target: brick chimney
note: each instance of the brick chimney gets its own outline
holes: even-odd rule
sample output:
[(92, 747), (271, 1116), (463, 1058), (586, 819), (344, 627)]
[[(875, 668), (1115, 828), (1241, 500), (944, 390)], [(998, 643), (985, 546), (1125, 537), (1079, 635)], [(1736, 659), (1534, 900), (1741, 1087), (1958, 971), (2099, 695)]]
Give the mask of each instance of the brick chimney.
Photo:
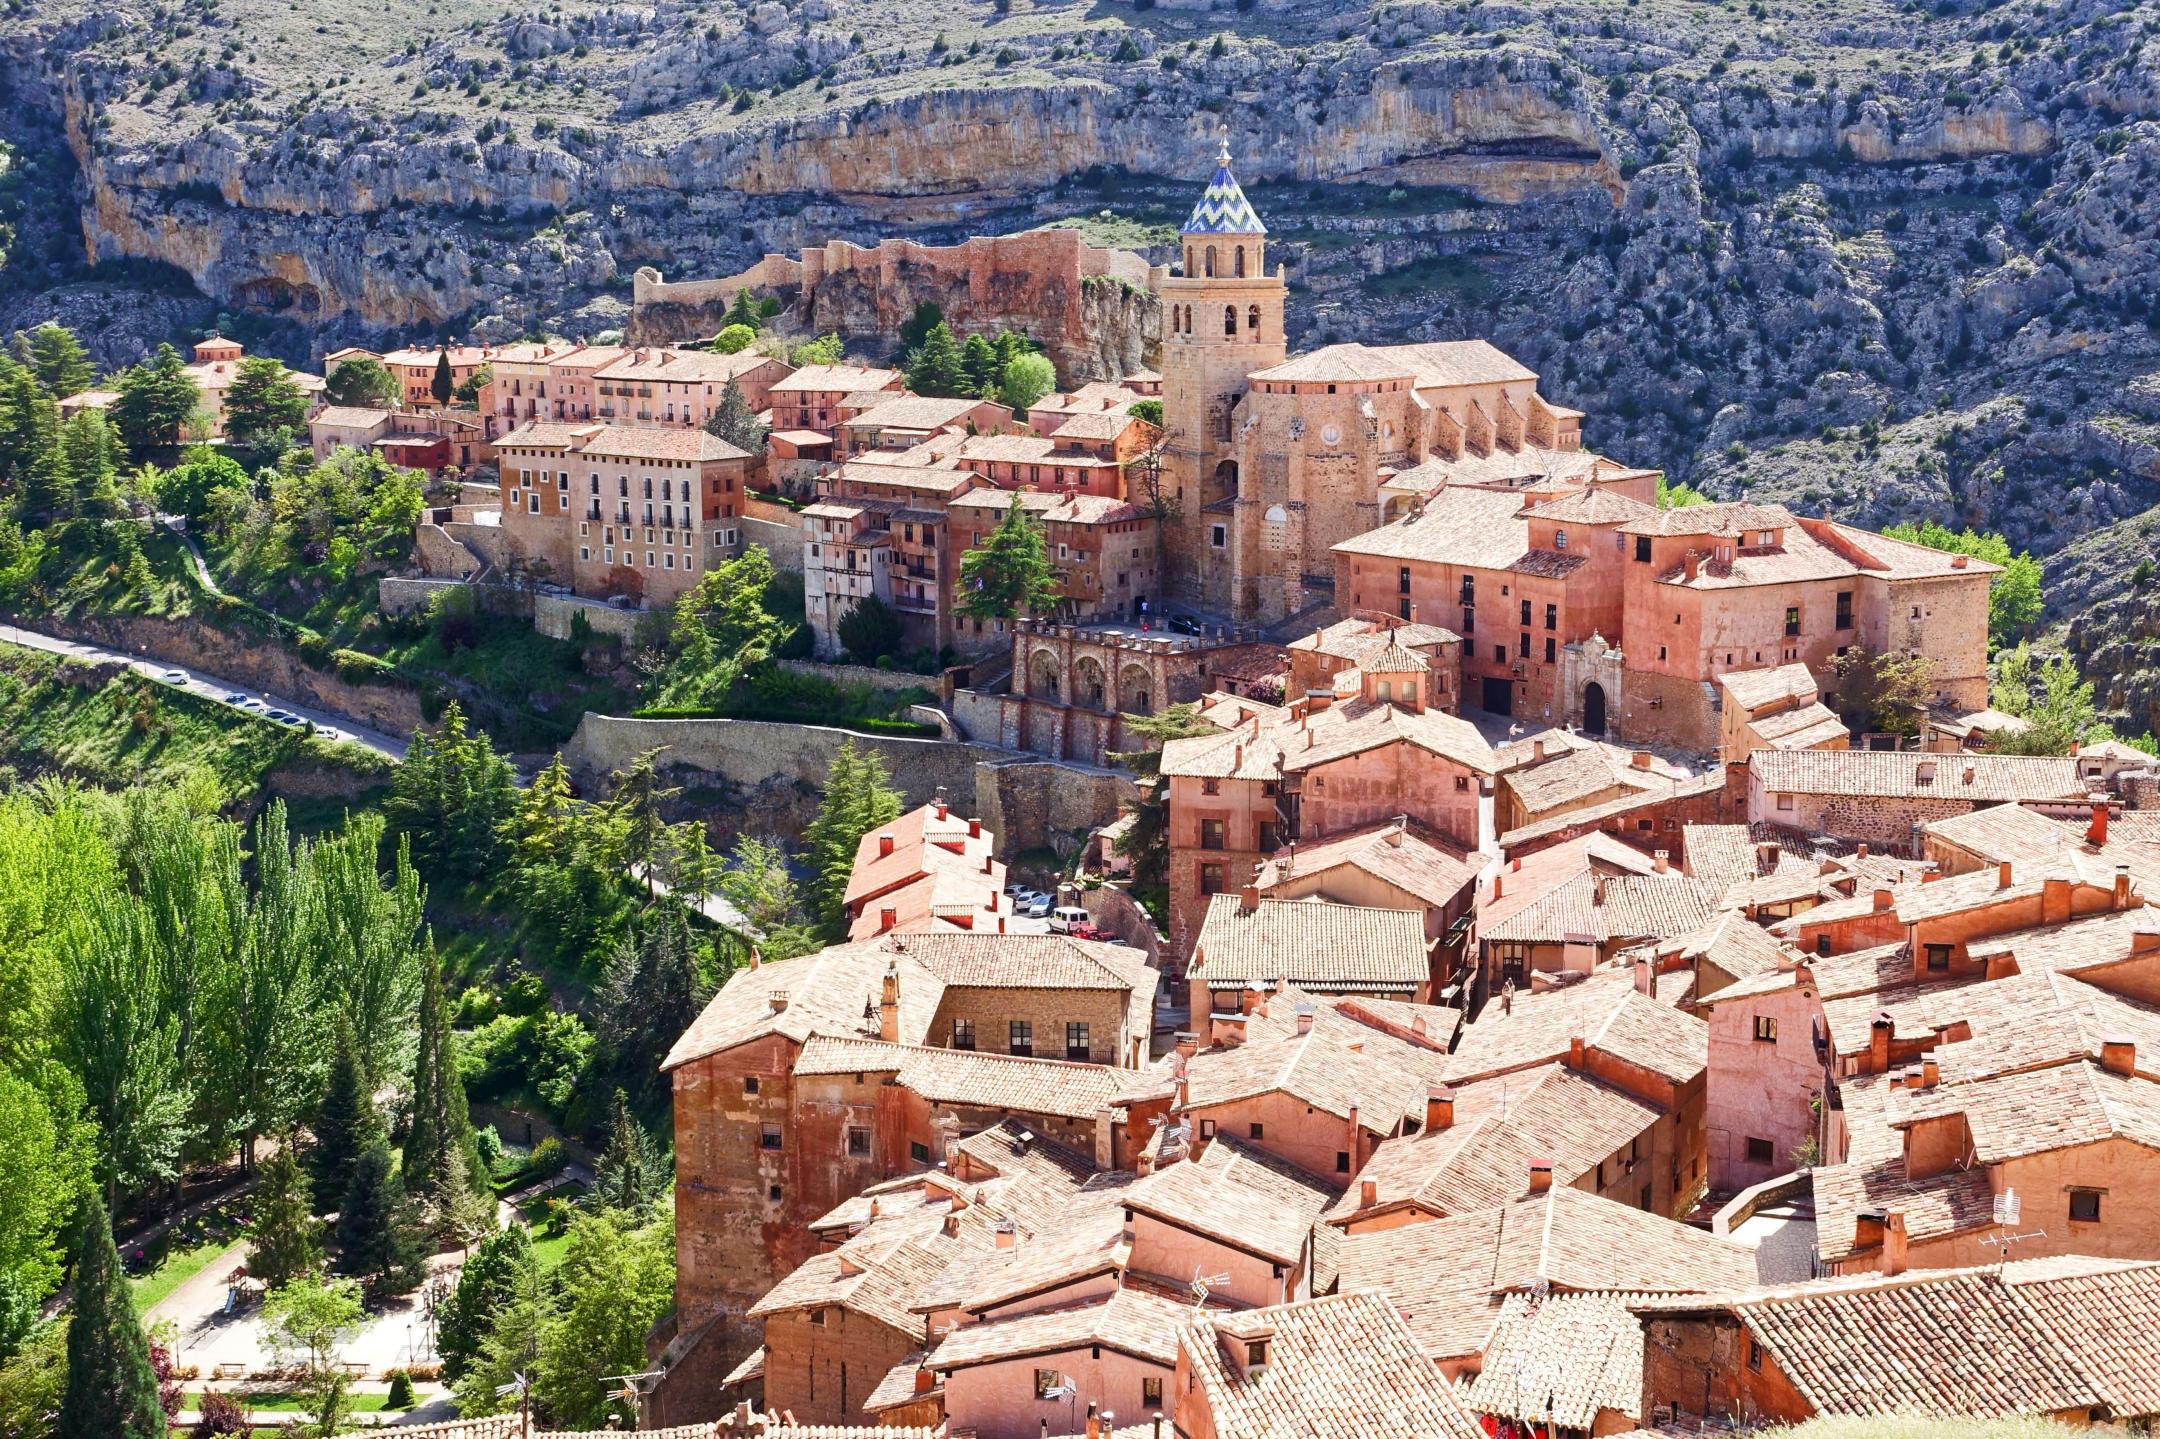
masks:
[(888, 833), (881, 833), (878, 837), (878, 854), (880, 858), (890, 856), (894, 851), (895, 845), (894, 837)]
[(999, 1220), (994, 1227), (994, 1238), (995, 1246), (998, 1250), (1007, 1251), (1015, 1248), (1018, 1241), (1017, 1228), (1012, 1220)]
[(1998, 887), (2003, 888), (2010, 888), (2014, 883), (2014, 869), (2012, 861), (2006, 859), (2000, 862), (1998, 869)]
[(1685, 554), (1683, 561), (1684, 575), (1686, 582), (1692, 583), (1697, 579), (1699, 571), (1700, 556), (1698, 552), (1691, 550)]
[(2097, 848), (2107, 844), (2109, 817), (2109, 807), (2106, 799), (2097, 797), (2092, 800), (2090, 810), (2090, 821), (2086, 835), (2087, 842)]
[(897, 1043), (899, 1039), (899, 978), (896, 967), (890, 964), (883, 977), (880, 1007), (880, 1038), (887, 1043)]
[(1885, 912), (1891, 909), (1895, 902), (1894, 891), (1887, 887), (1878, 887), (1873, 892), (1873, 910), (1878, 913)]
[(1246, 881), (1239, 891), (1239, 913), (1250, 915), (1256, 910), (1259, 899), (1259, 891), (1257, 873)]
[(1854, 1240), (1854, 1249), (1861, 1250), (1878, 1247), (1883, 1243), (1886, 1226), (1886, 1215), (1881, 1209), (1867, 1209), (1859, 1212), (1856, 1217)]
[(1657, 849), (1653, 854), (1655, 872), (1662, 875), (1670, 872), (1670, 851), (1665, 849)]
[(1552, 1185), (1553, 1171), (1553, 1161), (1548, 1158), (1534, 1158), (1529, 1163), (1529, 1192), (1534, 1195), (1548, 1193)]
[(1931, 1054), (1923, 1056), (1920, 1067), (1920, 1084), (1923, 1089), (1932, 1089), (1937, 1086), (1940, 1080), (1939, 1060)]
[(2118, 1032), (2104, 1035), (2101, 1042), (2101, 1064), (2110, 1073), (2128, 1077), (2134, 1074), (2136, 1066), (2136, 1045), (2134, 1036)]
[(1888, 1072), (1890, 1051), (1894, 1028), (1894, 1020), (1887, 1011), (1879, 1011), (1871, 1022), (1869, 1068), (1872, 1073)]
[(768, 994), (769, 1011), (776, 1014), (786, 1011), (789, 1005), (789, 996), (786, 990), (774, 990)]
[(1428, 1086), (1425, 1126), (1427, 1131), (1443, 1130), (1452, 1127), (1454, 1120), (1455, 1090), (1446, 1086)]
[(979, 818), (969, 818), (968, 823), (968, 834), (970, 838), (978, 838), (981, 834), (981, 822)]
[(2114, 910), (2123, 911), (2131, 908), (2131, 879), (2128, 863), (2118, 863), (2115, 868), (2113, 879), (2113, 890), (2111, 906)]
[(878, 932), (883, 933), (889, 931), (897, 925), (897, 908), (887, 906), (880, 908)]
[(1640, 770), (1646, 770), (1651, 767), (1653, 759), (1651, 752), (1643, 750), (1636, 750), (1631, 753), (1631, 764), (1633, 768)]
[(1190, 1031), (1179, 1031), (1175, 1037), (1175, 1052), (1181, 1059), (1188, 1060), (1196, 1053), (1199, 1046), (1197, 1033)]
[(1885, 1215), (1884, 1224), (1882, 1272), (1886, 1275), (1895, 1276), (1904, 1273), (1908, 1260), (1908, 1238), (1903, 1211), (1890, 1211)]
[(1586, 1046), (1585, 1038), (1580, 1034), (1570, 1037), (1569, 1043), (1567, 1064), (1569, 1068), (1579, 1070), (1584, 1066)]
[(1314, 1023), (1316, 1007), (1308, 1001), (1296, 1006), (1296, 1031), (1298, 1035), (1304, 1035), (1310, 1032)]
[(1371, 1179), (1362, 1179), (1360, 1183), (1360, 1197), (1359, 1202), (1361, 1208), (1373, 1208), (1377, 1203), (1377, 1182)]
[(1533, 737), (1533, 762), (1542, 762), (1545, 757), (1545, 740), (1541, 737)]

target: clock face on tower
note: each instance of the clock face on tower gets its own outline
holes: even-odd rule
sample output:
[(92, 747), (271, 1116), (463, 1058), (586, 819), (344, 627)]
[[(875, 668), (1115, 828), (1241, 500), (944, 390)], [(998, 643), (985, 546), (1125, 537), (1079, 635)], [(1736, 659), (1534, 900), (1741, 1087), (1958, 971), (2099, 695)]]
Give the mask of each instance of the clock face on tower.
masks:
[(1323, 426), (1320, 432), (1320, 437), (1324, 445), (1332, 446), (1340, 442), (1341, 436), (1340, 428), (1332, 423)]

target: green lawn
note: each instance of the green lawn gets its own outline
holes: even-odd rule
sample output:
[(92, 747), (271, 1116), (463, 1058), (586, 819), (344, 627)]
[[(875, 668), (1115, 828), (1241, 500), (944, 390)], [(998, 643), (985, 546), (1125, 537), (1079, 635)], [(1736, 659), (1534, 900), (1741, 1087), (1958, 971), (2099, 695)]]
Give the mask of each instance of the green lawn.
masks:
[[(130, 1270), (130, 1284), (139, 1312), (146, 1312), (203, 1269), (243, 1235), (241, 1219), (246, 1201), (242, 1197), (217, 1204), (176, 1224), (154, 1245), (121, 1244), (121, 1255)], [(134, 1255), (139, 1248), (144, 1249), (153, 1267), (138, 1273)]]
[[(233, 1397), (242, 1400), (257, 1412), (297, 1413), (306, 1410), (309, 1400), (304, 1396), (290, 1391), (259, 1391), (245, 1396), (234, 1391)], [(387, 1392), (347, 1392), (346, 1403), (354, 1412), (382, 1412), (387, 1410)], [(182, 1398), (182, 1411), (200, 1410), (201, 1391), (187, 1391)]]
[(550, 1201), (560, 1201), (566, 1204), (573, 1203), (586, 1192), (583, 1185), (570, 1184), (553, 1190), (547, 1194), (530, 1199), (518, 1207), (518, 1215), (532, 1232), (534, 1251), (543, 1269), (552, 1269), (560, 1263), (567, 1249), (569, 1241), (567, 1226), (561, 1234), (549, 1235), (544, 1228)]

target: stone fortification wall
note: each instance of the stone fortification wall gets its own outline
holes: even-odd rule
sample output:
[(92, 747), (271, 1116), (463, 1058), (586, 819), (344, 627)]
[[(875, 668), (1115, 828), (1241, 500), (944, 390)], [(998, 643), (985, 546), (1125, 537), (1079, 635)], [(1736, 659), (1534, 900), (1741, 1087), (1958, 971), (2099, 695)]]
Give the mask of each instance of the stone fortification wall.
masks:
[(571, 639), (576, 616), (582, 615), (591, 630), (628, 640), (634, 636), (637, 625), (646, 612), (639, 609), (626, 609), (574, 596), (535, 594), (533, 598), (533, 618), (535, 629), (543, 635), (560, 640)]
[(1131, 777), (1121, 772), (1082, 767), (1033, 758), (1018, 758), (977, 768), (974, 786), (976, 812), (998, 837), (1000, 854), (1008, 855), (1040, 847), (1055, 850), (1061, 858), (1078, 848), (1092, 830), (1117, 818), (1123, 803), (1138, 800), (1138, 790)]
[(874, 667), (826, 664), (794, 659), (783, 659), (775, 662), (781, 667), (796, 673), (842, 685), (861, 684), (883, 692), (896, 692), (914, 688), (936, 693), (940, 682), (936, 675), (926, 676), (903, 671), (878, 669)]
[(887, 345), (920, 301), (935, 302), (957, 330), (968, 332), (1008, 327), (1025, 330), (1041, 342), (1067, 383), (1120, 377), (1146, 364), (1160, 334), (1160, 309), (1149, 290), (1148, 264), (1136, 253), (1090, 245), (1073, 229), (1040, 229), (940, 246), (887, 238), (871, 249), (840, 240), (804, 251), (799, 260), (771, 253), (738, 275), (712, 280), (667, 282), (656, 269), (642, 268), (633, 276), (633, 307), (626, 335), (631, 343), (677, 343), (715, 334), (737, 291), (775, 295), (785, 304), (792, 327)]

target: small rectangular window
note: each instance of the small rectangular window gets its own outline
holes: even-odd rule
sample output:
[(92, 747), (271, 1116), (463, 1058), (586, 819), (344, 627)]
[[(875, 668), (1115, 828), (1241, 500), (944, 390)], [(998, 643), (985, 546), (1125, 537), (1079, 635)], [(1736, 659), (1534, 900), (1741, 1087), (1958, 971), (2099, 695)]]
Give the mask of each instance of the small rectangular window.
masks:
[(1163, 1380), (1159, 1377), (1143, 1379), (1142, 1409), (1151, 1411), (1161, 1408), (1163, 1395)]
[(1212, 895), (1222, 892), (1224, 879), (1224, 866), (1218, 863), (1200, 865), (1199, 878), (1200, 892), (1204, 895)]
[(749, 1076), (744, 1079), (744, 1092), (746, 1096), (754, 1096), (760, 1093), (760, 1079), (755, 1076)]
[(2069, 1196), (2069, 1217), (2072, 1221), (2094, 1223), (2099, 1222), (2101, 1215), (2101, 1191), (2085, 1189), (2072, 1189)]
[(1206, 850), (1222, 850), (1226, 848), (1226, 822), (1221, 819), (1203, 819), (1201, 823), (1201, 847)]
[(1009, 1021), (1009, 1039), (1008, 1052), (1017, 1056), (1032, 1057), (1033, 1051), (1031, 1021), (1021, 1020)]
[(1942, 972), (1949, 970), (1953, 946), (1948, 944), (1929, 944), (1925, 946), (1925, 967), (1932, 972)]
[(910, 1156), (912, 1161), (919, 1164), (928, 1164), (930, 1159), (928, 1144), (918, 1141), (910, 1143)]
[(1260, 1122), (1251, 1122), (1249, 1126), (1249, 1137), (1254, 1140), (1264, 1139), (1264, 1124)]
[(1346, 1174), (1350, 1173), (1350, 1157), (1348, 1152), (1337, 1151), (1335, 1169), (1337, 1173)]
[(1776, 803), (1777, 810), (1788, 812), (1794, 810), (1794, 796), (1789, 793), (1782, 793), (1777, 796)]
[(1748, 1342), (1747, 1362), (1750, 1370), (1757, 1373), (1761, 1372), (1763, 1365), (1763, 1355), (1761, 1345), (1751, 1338)]
[(768, 1125), (761, 1126), (761, 1148), (770, 1151), (777, 1151), (783, 1148), (782, 1131), (779, 1125)]
[(1767, 1164), (1773, 1162), (1774, 1156), (1773, 1142), (1769, 1138), (1750, 1137), (1746, 1138), (1746, 1160), (1751, 1163)]
[(850, 1126), (847, 1132), (847, 1153), (851, 1156), (867, 1156), (870, 1152), (870, 1135), (866, 1128)]
[(1635, 538), (1635, 548), (1634, 557), (1637, 563), (1649, 563), (1652, 558), (1652, 548), (1650, 536), (1640, 535)]
[(972, 1019), (955, 1019), (952, 1028), (952, 1046), (955, 1050), (972, 1051), (976, 1048), (976, 1041), (974, 1023)]
[(1759, 1042), (1775, 1043), (1777, 1035), (1777, 1020), (1772, 1016), (1755, 1016), (1753, 1022), (1754, 1039)]

